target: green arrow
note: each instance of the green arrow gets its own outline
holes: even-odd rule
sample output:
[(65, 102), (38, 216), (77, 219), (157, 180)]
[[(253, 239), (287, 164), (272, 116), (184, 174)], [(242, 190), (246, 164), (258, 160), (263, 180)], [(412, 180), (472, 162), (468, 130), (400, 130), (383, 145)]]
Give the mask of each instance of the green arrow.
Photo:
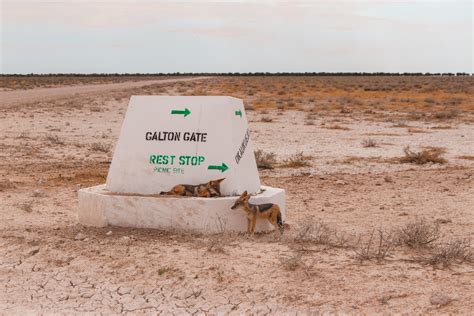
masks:
[(184, 118), (185, 117), (190, 114), (191, 114), (190, 110), (186, 108), (183, 110), (173, 110), (172, 109), (171, 114), (184, 114)]
[(241, 110), (237, 110), (239, 111), (235, 111), (235, 115), (238, 116), (242, 117), (242, 113)]
[(217, 165), (209, 165), (208, 168), (210, 170), (221, 170), (222, 173), (229, 169), (229, 167), (224, 163), (223, 162), (221, 166)]

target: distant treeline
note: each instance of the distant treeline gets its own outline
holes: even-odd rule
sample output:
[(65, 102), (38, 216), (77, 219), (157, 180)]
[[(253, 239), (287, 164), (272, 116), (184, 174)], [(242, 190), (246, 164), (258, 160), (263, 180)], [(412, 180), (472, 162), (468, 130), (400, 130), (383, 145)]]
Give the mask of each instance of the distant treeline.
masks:
[(70, 73), (46, 74), (0, 74), (0, 77), (16, 76), (19, 77), (72, 77), (138, 77), (161, 76), (472, 76), (472, 74), (462, 72), (454, 73), (397, 73), (375, 72), (297, 72), (258, 72), (236, 73), (238, 72), (230, 73), (183, 73), (178, 72), (174, 73), (92, 73), (88, 74)]

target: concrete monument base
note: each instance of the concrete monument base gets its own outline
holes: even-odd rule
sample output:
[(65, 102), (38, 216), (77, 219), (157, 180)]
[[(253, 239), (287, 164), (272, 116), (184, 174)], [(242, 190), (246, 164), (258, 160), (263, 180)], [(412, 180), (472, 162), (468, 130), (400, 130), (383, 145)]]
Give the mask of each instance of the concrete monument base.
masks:
[[(79, 209), (78, 213), (79, 221), (83, 225), (96, 227), (115, 226), (139, 228), (150, 228), (168, 230), (189, 231), (203, 233), (216, 233), (224, 231), (246, 232), (247, 228), (247, 220), (243, 209), (230, 210), (237, 197), (204, 198), (149, 195), (123, 194), (113, 193), (105, 189), (105, 185), (100, 185), (79, 190)], [(250, 202), (255, 204), (268, 203), (278, 204), (281, 210), (283, 219), (285, 219), (285, 193), (283, 189), (262, 186), (262, 192), (252, 197)], [(273, 230), (273, 226), (266, 220), (257, 219), (256, 231), (264, 231)]]

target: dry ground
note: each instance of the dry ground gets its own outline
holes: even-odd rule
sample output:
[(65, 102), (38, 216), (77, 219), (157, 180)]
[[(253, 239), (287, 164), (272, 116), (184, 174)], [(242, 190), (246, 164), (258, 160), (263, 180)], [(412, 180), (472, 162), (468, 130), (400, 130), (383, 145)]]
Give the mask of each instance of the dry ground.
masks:
[[(113, 87), (81, 91), (69, 86), (69, 94), (49, 94), (40, 100), (30, 99), (26, 102), (0, 97), (0, 306), (1, 314), (48, 313), (158, 313), (166, 314), (215, 313), (293, 313), (300, 312), (470, 314), (474, 306), (473, 293), (474, 268), (468, 243), (474, 236), (474, 106), (472, 77), (262, 77), (234, 78), (219, 77), (183, 82), (122, 83), (119, 90)], [(275, 169), (261, 170), (261, 182), (287, 190), (287, 219), (290, 226), (282, 240), (277, 240), (270, 234), (249, 237), (227, 234), (209, 236), (117, 228), (91, 229), (76, 224), (77, 189), (104, 182), (130, 94), (224, 94), (245, 98), (252, 136), (257, 148), (276, 155)], [(439, 238), (425, 246), (409, 246), (399, 240), (399, 229), (423, 219), (430, 228), (439, 227)], [(400, 162), (407, 145), (415, 152), (437, 148), (447, 163), (420, 165)], [(440, 247), (454, 240), (463, 240), (464, 257), (454, 255), (445, 264), (432, 262)], [(367, 256), (364, 250), (373, 228), (376, 242)], [(287, 161), (300, 152), (302, 167)], [(382, 240), (377, 239), (379, 228), (384, 234)], [(25, 92), (36, 94), (37, 88)]]

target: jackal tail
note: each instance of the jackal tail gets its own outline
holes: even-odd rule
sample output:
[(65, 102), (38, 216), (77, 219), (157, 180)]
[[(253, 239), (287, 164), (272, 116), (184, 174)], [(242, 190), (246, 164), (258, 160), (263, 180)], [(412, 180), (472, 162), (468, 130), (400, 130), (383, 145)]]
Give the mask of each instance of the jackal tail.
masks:
[(283, 234), (285, 226), (282, 219), (281, 212), (279, 212), (277, 218), (277, 224), (279, 228), (281, 234)]

